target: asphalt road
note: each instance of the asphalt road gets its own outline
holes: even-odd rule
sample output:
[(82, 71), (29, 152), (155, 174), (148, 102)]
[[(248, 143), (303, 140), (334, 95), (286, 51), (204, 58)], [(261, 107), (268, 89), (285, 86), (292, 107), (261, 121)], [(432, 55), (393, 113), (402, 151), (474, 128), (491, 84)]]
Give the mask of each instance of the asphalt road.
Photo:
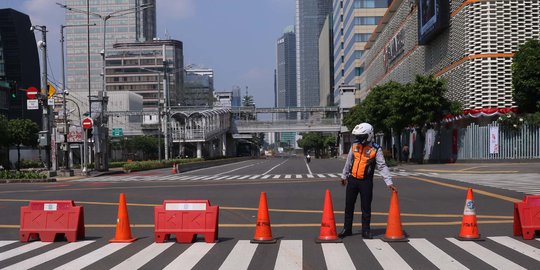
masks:
[[(540, 262), (540, 241), (525, 241), (512, 235), (513, 202), (521, 200), (525, 194), (500, 184), (509, 183), (534, 191), (540, 183), (538, 163), (419, 165), (404, 165), (393, 169), (394, 181), (399, 190), (399, 203), (403, 228), (412, 242), (386, 245), (379, 239), (384, 235), (391, 194), (380, 177), (375, 178), (372, 227), (376, 240), (364, 241), (359, 234), (359, 215), (355, 215), (355, 235), (345, 238), (342, 244), (316, 244), (313, 239), (319, 235), (325, 190), (331, 191), (336, 223), (339, 232), (342, 226), (345, 191), (337, 179), (345, 161), (338, 159), (313, 159), (308, 165), (301, 157), (257, 159), (174, 175), (168, 169), (53, 183), (29, 184), (2, 184), (0, 191), (0, 241), (18, 240), (19, 208), (32, 200), (72, 200), (85, 208), (86, 240), (93, 241), (64, 255), (56, 254), (51, 261), (38, 256), (49, 251), (53, 254), (72, 245), (61, 241), (26, 252), (14, 252), (30, 244), (0, 242), (0, 268), (11, 266), (16, 269), (35, 266), (41, 269), (52, 269), (73, 261), (102, 247), (108, 247), (108, 240), (114, 236), (119, 192), (126, 194), (133, 235), (140, 239), (110, 255), (98, 253), (105, 258), (90, 265), (88, 269), (106, 269), (125, 262), (133, 269), (137, 264), (132, 257), (140, 259), (157, 247), (153, 243), (154, 207), (167, 199), (187, 200), (196, 199), (210, 200), (211, 204), (220, 206), (219, 242), (201, 250), (202, 236), (197, 239), (198, 245), (180, 244), (157, 245), (162, 253), (158, 253), (139, 263), (143, 269), (162, 269), (184, 253), (183, 266), (194, 265), (195, 269), (215, 269), (232, 265), (234, 269), (271, 269), (275, 268), (300, 269), (352, 268), (389, 269), (397, 266), (401, 269), (432, 269), (443, 266), (461, 266), (472, 269), (516, 268), (537, 269)], [(473, 188), (479, 230), (485, 242), (453, 243), (460, 229), (467, 187)], [(273, 237), (279, 240), (277, 244), (253, 245), (242, 242), (253, 238), (260, 195), (264, 191), (267, 195)], [(439, 255), (435, 261), (430, 260), (437, 249), (453, 259), (448, 261)], [(475, 182), (477, 178), (491, 181)]]

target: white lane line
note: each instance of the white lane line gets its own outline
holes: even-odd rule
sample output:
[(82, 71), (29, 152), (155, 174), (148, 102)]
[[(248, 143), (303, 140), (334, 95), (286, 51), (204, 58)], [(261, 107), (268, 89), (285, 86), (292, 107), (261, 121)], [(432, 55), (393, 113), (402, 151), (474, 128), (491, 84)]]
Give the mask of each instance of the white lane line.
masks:
[(252, 175), (246, 175), (244, 176), (243, 176), (237, 179), (244, 179), (249, 177)]
[(164, 269), (168, 270), (179, 269), (192, 269), (210, 250), (214, 245), (214, 243), (210, 243), (196, 242), (190, 247), (164, 268)]
[(285, 179), (290, 179), (291, 177), (291, 175), (287, 174), (286, 176), (285, 174)]
[(310, 178), (314, 178), (314, 175), (312, 174), (308, 174), (307, 177)]
[(227, 178), (225, 179), (227, 180), (231, 180), (239, 178), (238, 177), (238, 175), (234, 175), (232, 176), (231, 176)]
[(519, 241), (519, 240), (514, 239), (506, 236), (500, 236), (496, 237), (488, 237), (488, 239), (492, 240), (507, 247), (525, 255), (538, 261), (540, 261), (540, 251), (539, 249)]
[(460, 241), (454, 238), (445, 238), (450, 242), (463, 249), (469, 253), (474, 256), (495, 268), (500, 269), (526, 269), (519, 265), (493, 252), (474, 242), (466, 241)]
[(287, 159), (277, 165), (273, 167), (267, 171), (262, 174), (265, 175), (267, 174), (279, 166), (283, 164), (289, 160)]
[(102, 259), (123, 248), (131, 243), (112, 243), (104, 246), (72, 261), (57, 268), (54, 270), (66, 269), (64, 270), (81, 269), (90, 265)]
[(111, 269), (120, 269), (127, 270), (138, 269), (163, 252), (175, 243), (173, 242), (166, 243), (153, 243), (147, 247), (124, 261)]
[(364, 241), (383, 269), (412, 269), (394, 249), (387, 243), (379, 239), (364, 239)]
[(296, 177), (294, 178), (300, 179), (298, 178), (303, 178), (302, 175), (298, 174), (294, 176)]
[(49, 261), (55, 259), (68, 253), (83, 247), (95, 241), (80, 241), (66, 244), (57, 248), (41, 254), (20, 262), (9, 266), (2, 269), (14, 269), (12, 270), (21, 269), (28, 269), (39, 265)]
[[(280, 178), (280, 175), (275, 175), (271, 178), (275, 179)], [(264, 178), (264, 177), (263, 176), (263, 178)]]
[(356, 269), (350, 257), (348, 252), (345, 247), (344, 243), (322, 243), (321, 245), (323, 252), (324, 257), (326, 264), (328, 270)]
[(16, 242), (18, 241), (0, 241), (0, 247), (2, 247)]
[(251, 244), (249, 240), (239, 240), (233, 249), (229, 254), (219, 269), (222, 270), (234, 270), (247, 269), (258, 246), (258, 244)]
[(257, 165), (264, 163), (265, 162), (257, 162), (259, 163), (255, 163), (248, 165), (240, 167), (227, 171), (216, 174), (217, 175), (227, 174), (232, 172), (246, 168)]
[(265, 175), (260, 179), (266, 179), (270, 177), (272, 175)]
[(297, 269), (301, 270), (303, 265), (302, 256), (302, 240), (281, 240), (276, 262), (274, 269), (279, 270), (283, 269), (284, 270), (292, 270)]
[[(230, 166), (238, 165), (242, 163), (254, 162), (252, 161), (254, 160), (245, 160), (247, 161), (242, 161), (238, 162), (225, 164), (216, 166), (212, 166), (212, 169)], [(196, 172), (206, 170), (209, 168), (200, 168), (202, 169), (190, 170), (190, 172)], [(258, 162), (257, 164), (259, 164)]]
[(308, 170), (309, 174), (312, 174), (312, 172), (308, 163), (306, 159), (304, 159), (304, 161)]
[(316, 175), (320, 178), (324, 178), (327, 177), (323, 174), (318, 174)]
[(469, 269), (463, 265), (446, 253), (444, 252), (426, 239), (417, 239), (409, 238), (409, 244), (412, 246), (426, 258), (438, 268), (442, 270), (448, 270)]
[(0, 261), (2, 261), (27, 252), (40, 248), (49, 244), (51, 244), (51, 242), (31, 242), (33, 243), (26, 244), (22, 246), (0, 253)]
[(222, 176), (217, 178), (215, 178), (215, 180), (219, 180), (229, 177), (227, 174), (226, 176)]
[(327, 175), (334, 178), (338, 178), (339, 176), (335, 174), (329, 174)]
[(261, 175), (255, 175), (249, 178), (250, 179), (255, 179), (259, 177), (261, 177)]

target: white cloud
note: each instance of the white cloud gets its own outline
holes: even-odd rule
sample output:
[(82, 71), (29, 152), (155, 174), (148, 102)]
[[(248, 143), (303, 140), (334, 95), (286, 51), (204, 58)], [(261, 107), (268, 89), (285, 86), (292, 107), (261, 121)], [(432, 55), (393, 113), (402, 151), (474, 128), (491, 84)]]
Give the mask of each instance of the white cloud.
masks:
[(156, 0), (157, 14), (159, 14), (158, 19), (170, 20), (171, 19), (187, 18), (191, 17), (195, 15), (195, 0)]

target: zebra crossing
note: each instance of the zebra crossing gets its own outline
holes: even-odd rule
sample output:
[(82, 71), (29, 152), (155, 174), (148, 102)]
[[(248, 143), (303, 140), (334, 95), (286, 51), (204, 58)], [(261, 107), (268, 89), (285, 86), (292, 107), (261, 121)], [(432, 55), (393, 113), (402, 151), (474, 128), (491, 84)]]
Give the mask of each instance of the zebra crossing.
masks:
[[(239, 175), (203, 175), (183, 174), (161, 175), (154, 175), (150, 176), (144, 175), (121, 175), (123, 176), (113, 175), (73, 180), (77, 182), (133, 182), (156, 181), (212, 181), (235, 180), (243, 181), (258, 180), (264, 180), (268, 181), (277, 180), (288, 180), (292, 181), (296, 180), (317, 179), (337, 179), (341, 177), (341, 173), (315, 173), (313, 174), (261, 174)], [(437, 176), (437, 173), (428, 173), (412, 172), (399, 171), (390, 173), (394, 176), (405, 176), (409, 175), (424, 176)], [(376, 176), (381, 176), (377, 173), (375, 173)]]
[[(248, 240), (239, 240), (229, 244), (225, 242), (212, 243), (196, 242), (176, 249), (171, 247), (181, 245), (173, 242), (161, 243), (154, 243), (149, 240), (140, 240), (133, 243), (108, 243), (103, 240), (88, 240), (71, 243), (44, 243), (40, 242), (22, 243), (14, 241), (0, 241), (0, 269), (27, 269), (35, 267), (42, 269), (131, 269), (148, 268), (189, 269), (206, 264), (219, 265), (219, 269), (301, 269), (306, 265), (321, 265), (321, 269), (354, 269), (364, 268), (401, 269), (417, 269), (422, 268), (437, 269), (485, 269), (491, 267), (498, 269), (537, 269), (540, 264), (540, 242), (535, 240), (526, 241), (506, 236), (492, 236), (481, 242), (459, 241), (454, 238), (427, 239), (423, 238), (413, 238), (407, 243), (388, 243), (376, 239), (317, 244), (313, 241), (297, 240), (281, 240), (275, 245), (265, 245), (253, 244)], [(269, 252), (256, 252), (260, 249), (264, 249)], [(166, 266), (156, 266), (157, 261)], [(261, 256), (273, 256), (263, 260)], [(273, 253), (268, 249), (278, 249)], [(217, 254), (226, 254), (225, 258)], [(263, 266), (260, 261), (267, 261)]]
[(443, 178), (467, 183), (498, 188), (530, 194), (540, 194), (540, 174), (534, 173), (523, 173), (521, 174), (444, 174)]

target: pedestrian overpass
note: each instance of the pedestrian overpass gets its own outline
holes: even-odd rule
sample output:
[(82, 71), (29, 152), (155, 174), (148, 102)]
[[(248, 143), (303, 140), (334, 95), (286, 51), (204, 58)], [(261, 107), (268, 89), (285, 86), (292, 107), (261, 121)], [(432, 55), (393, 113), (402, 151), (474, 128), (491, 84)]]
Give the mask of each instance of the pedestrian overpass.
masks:
[[(305, 107), (271, 108), (242, 107), (226, 108), (204, 108), (172, 107), (168, 112), (169, 117), (166, 126), (170, 146), (175, 150), (172, 150), (182, 156), (189, 147), (193, 148), (191, 152), (196, 152), (196, 157), (209, 156), (234, 155), (235, 139), (241, 138), (248, 139), (253, 138), (254, 134), (273, 132), (339, 132), (341, 128), (341, 120), (339, 116), (339, 107)], [(107, 116), (144, 115), (158, 116), (158, 111), (109, 111)], [(303, 120), (286, 120), (284, 115), (290, 115), (297, 114), (302, 116)], [(257, 120), (259, 114), (271, 115), (269, 120)]]

